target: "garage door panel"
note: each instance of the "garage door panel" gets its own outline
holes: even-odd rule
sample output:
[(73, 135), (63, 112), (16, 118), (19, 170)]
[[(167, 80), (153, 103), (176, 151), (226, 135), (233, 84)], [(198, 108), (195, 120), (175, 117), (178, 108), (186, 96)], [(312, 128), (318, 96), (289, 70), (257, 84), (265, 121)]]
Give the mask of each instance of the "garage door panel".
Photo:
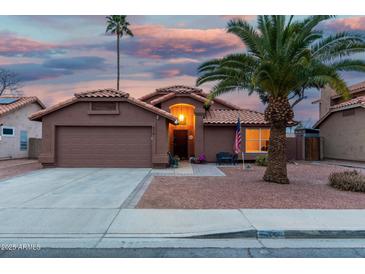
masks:
[(152, 132), (151, 127), (57, 127), (57, 134), (56, 150), (57, 160), (57, 165), (65, 167), (151, 167), (151, 154), (151, 136)]

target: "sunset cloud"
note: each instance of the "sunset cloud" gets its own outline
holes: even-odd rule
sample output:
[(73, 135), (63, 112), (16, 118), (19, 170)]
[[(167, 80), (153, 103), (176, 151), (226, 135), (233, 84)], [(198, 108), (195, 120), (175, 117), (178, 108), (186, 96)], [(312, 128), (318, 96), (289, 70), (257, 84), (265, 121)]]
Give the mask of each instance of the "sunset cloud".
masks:
[(44, 42), (33, 40), (28, 38), (20, 37), (10, 32), (0, 32), (0, 55), (7, 56), (14, 56), (35, 57), (44, 56), (56, 53), (60, 53), (64, 52), (62, 48), (56, 45)]
[[(22, 81), (24, 94), (38, 96), (49, 105), (70, 97), (76, 92), (99, 88), (116, 88), (116, 40), (114, 36), (105, 34), (105, 16), (0, 16), (0, 67), (8, 69), (18, 74)], [(227, 20), (242, 19), (254, 24), (258, 16), (252, 15), (181, 16), (147, 16), (127, 16), (134, 34), (133, 38), (123, 37), (121, 41), (121, 88), (133, 96), (138, 97), (164, 86), (184, 84), (194, 86), (197, 78), (197, 67), (203, 62), (213, 58), (221, 57), (229, 53), (245, 51), (245, 46), (235, 35), (226, 33)], [(365, 16), (340, 16), (322, 23), (320, 27), (326, 34), (338, 31), (365, 32)], [(320, 96), (317, 91), (308, 93), (308, 98), (295, 107), (295, 119), (316, 121), (318, 117), (318, 106), (310, 103)], [(264, 107), (257, 95), (248, 96), (247, 92), (241, 91), (222, 95), (225, 99), (242, 107), (262, 111)], [(364, 73), (347, 72), (342, 74), (347, 83), (351, 84), (365, 80)], [(202, 85), (205, 92), (209, 92), (214, 83)], [(365, 59), (360, 53), (359, 58)]]
[(222, 19), (223, 18), (227, 20), (237, 19), (241, 19), (247, 21), (252, 21), (256, 19), (257, 17), (257, 15), (222, 15)]
[[(166, 59), (179, 57), (180, 58), (188, 58), (212, 56), (235, 50), (242, 49), (244, 46), (238, 38), (226, 32), (223, 28), (207, 29), (168, 28), (161, 25), (141, 25), (132, 27), (135, 37), (127, 40), (124, 43), (124, 49), (128, 53), (139, 57), (157, 59)], [(116, 48), (113, 43), (112, 49)]]
[(329, 30), (336, 31), (365, 31), (365, 16), (356, 16), (358, 17), (340, 18), (329, 21), (324, 24), (324, 28)]

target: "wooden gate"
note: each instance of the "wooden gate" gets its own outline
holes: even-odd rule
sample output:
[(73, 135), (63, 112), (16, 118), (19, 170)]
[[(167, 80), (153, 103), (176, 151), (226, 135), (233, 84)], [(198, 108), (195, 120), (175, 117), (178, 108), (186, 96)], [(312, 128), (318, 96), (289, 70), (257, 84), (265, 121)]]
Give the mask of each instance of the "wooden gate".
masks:
[(320, 159), (320, 138), (316, 137), (306, 137), (305, 140), (305, 160), (310, 161), (319, 161)]

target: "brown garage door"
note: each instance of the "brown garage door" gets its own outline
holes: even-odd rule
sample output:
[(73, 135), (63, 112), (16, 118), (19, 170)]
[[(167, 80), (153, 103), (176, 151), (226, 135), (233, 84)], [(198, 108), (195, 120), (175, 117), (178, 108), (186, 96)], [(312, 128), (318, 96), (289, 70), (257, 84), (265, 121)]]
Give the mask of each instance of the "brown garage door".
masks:
[(151, 153), (151, 127), (57, 127), (56, 148), (57, 165), (63, 167), (151, 167), (152, 154)]

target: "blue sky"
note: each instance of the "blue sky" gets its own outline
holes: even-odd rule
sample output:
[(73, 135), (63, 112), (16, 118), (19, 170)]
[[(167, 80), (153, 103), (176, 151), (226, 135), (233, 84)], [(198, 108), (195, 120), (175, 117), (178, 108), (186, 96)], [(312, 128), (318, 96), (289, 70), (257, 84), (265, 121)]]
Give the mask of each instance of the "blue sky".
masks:
[[(0, 67), (15, 71), (22, 80), (22, 91), (27, 95), (35, 95), (49, 105), (65, 99), (77, 92), (92, 89), (115, 87), (116, 63), (115, 38), (105, 34), (105, 16), (0, 16)], [(162, 86), (182, 84), (195, 86), (196, 68), (201, 62), (233, 52), (244, 51), (244, 45), (234, 36), (225, 32), (225, 27), (228, 20), (234, 17), (242, 17), (251, 22), (255, 22), (255, 16), (127, 16), (136, 37), (123, 39), (121, 43), (121, 88), (137, 98)], [(322, 24), (321, 28), (328, 33), (347, 30), (365, 33), (365, 16), (341, 16)], [(311, 101), (319, 96), (318, 92), (312, 91), (307, 94), (309, 98), (296, 107), (296, 119), (313, 123), (318, 117), (317, 105), (312, 105)], [(255, 95), (248, 96), (243, 92), (234, 92), (223, 97), (243, 107), (262, 111), (264, 107)], [(365, 75), (357, 73), (349, 73), (343, 76), (349, 84), (365, 80)], [(209, 85), (204, 85), (205, 92), (209, 92)]]

